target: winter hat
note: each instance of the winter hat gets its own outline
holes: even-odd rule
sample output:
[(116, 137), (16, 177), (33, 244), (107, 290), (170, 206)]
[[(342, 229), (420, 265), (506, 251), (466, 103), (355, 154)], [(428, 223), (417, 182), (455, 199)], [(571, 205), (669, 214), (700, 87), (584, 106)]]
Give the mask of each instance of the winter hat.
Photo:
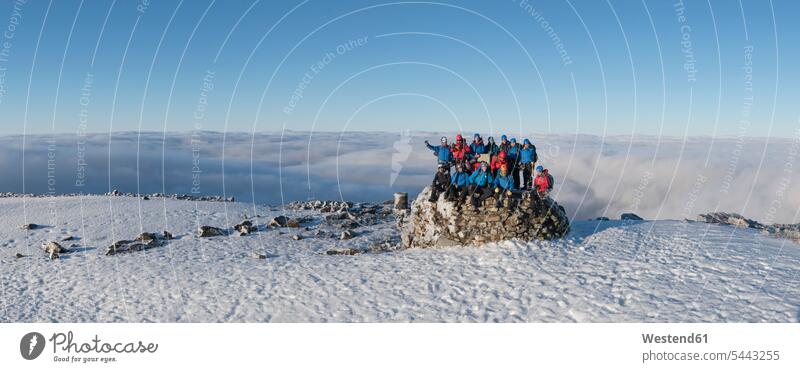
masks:
[(490, 135), (487, 139), (487, 142), (492, 143), (494, 143), (494, 138), (491, 136)]
[(506, 141), (507, 140), (507, 136), (506, 135), (502, 135), (501, 138), (502, 141)]
[(442, 138), (441, 136), (440, 142), (443, 143), (447, 143), (447, 138), (448, 137), (444, 136)]
[(542, 165), (537, 165), (535, 169), (538, 172), (542, 172), (544, 169)]
[(474, 138), (480, 138), (480, 134), (478, 133), (474, 133), (473, 139)]
[(456, 142), (461, 142), (463, 139), (462, 135), (458, 134), (457, 136), (456, 134)]
[(506, 152), (504, 151), (500, 151), (498, 155), (500, 159), (505, 159), (506, 155)]
[(526, 138), (527, 139), (523, 139), (525, 140), (523, 141), (525, 145), (531, 145), (531, 144), (530, 140)]
[(516, 138), (511, 138), (510, 142), (512, 143), (516, 143)]

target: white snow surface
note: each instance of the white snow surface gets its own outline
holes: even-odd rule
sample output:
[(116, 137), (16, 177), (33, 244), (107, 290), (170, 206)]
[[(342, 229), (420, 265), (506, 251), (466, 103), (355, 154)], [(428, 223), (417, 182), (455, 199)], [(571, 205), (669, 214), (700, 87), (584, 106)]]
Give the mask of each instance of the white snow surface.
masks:
[[(313, 237), (313, 231), (288, 228), (264, 230), (264, 224), (273, 216), (318, 216), (318, 212), (285, 210), (249, 204), (89, 196), (85, 197), (0, 198), (0, 320), (6, 322), (598, 322), (796, 322), (800, 320), (800, 247), (792, 242), (763, 236), (754, 230), (679, 221), (573, 221), (573, 230), (566, 238), (551, 242), (508, 241), (481, 246), (402, 250), (346, 256), (323, 254), (331, 248), (364, 247), (397, 232), (391, 222), (356, 229), (358, 236), (351, 241)], [(116, 256), (105, 256), (105, 248), (116, 240), (135, 238), (141, 231), (158, 232), (170, 230), (178, 238), (163, 247)], [(231, 227), (245, 215), (256, 216), (260, 231), (250, 235), (200, 238), (194, 233), (199, 225)], [(67, 234), (79, 238), (73, 251), (51, 262), (39, 247), (44, 241), (57, 240)], [(42, 229), (26, 231), (18, 227), (27, 222), (46, 226)], [(269, 256), (265, 259), (252, 258), (253, 251)], [(294, 234), (304, 235), (304, 240), (292, 240)]]

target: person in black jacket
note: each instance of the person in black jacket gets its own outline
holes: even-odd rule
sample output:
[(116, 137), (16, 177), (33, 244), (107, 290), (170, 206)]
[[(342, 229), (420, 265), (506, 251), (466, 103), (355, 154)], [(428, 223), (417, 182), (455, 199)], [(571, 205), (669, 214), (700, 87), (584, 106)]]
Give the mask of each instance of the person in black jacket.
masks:
[(429, 199), (430, 203), (434, 203), (438, 201), (438, 198), (441, 193), (445, 193), (448, 189), (451, 182), (451, 178), (448, 167), (443, 164), (439, 164), (437, 172), (434, 178), (431, 187), (431, 195)]

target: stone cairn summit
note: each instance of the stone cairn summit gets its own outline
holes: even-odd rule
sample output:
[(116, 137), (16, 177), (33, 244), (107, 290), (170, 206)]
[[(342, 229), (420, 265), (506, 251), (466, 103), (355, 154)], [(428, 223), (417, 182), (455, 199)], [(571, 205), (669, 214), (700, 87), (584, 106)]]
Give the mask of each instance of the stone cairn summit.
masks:
[(509, 240), (514, 238), (527, 241), (556, 239), (565, 236), (570, 230), (569, 220), (563, 208), (550, 198), (541, 199), (520, 193), (515, 193), (510, 207), (496, 208), (494, 198), (487, 199), (478, 211), (474, 211), (468, 200), (459, 207), (453, 202), (447, 201), (443, 194), (434, 204), (428, 201), (431, 190), (427, 186), (414, 201), (409, 211), (398, 216), (398, 224), (404, 247), (421, 247), (467, 245), (477, 245), (489, 242)]

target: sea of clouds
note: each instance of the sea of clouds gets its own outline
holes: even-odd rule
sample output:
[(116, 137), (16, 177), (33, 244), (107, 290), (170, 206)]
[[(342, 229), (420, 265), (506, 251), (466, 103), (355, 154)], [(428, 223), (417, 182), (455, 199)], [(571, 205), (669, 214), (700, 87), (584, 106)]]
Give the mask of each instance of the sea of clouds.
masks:
[[(436, 158), (424, 145), (424, 139), (437, 144), (441, 133), (361, 132), (294, 132), (261, 133), (188, 132), (184, 133), (141, 133), (121, 132), (112, 134), (0, 136), (0, 192), (22, 192), (38, 194), (103, 193), (115, 189), (125, 192), (235, 196), (239, 200), (271, 204), (310, 199), (341, 199), (353, 201), (379, 201), (391, 199), (393, 192), (402, 191), (413, 195), (430, 182), (436, 166)], [(601, 216), (618, 217), (620, 213), (632, 212), (648, 219), (681, 219), (712, 211), (736, 212), (764, 222), (797, 223), (800, 204), (800, 164), (796, 164), (800, 147), (800, 134), (795, 138), (775, 139), (743, 137), (719, 138), (702, 137), (670, 138), (651, 136), (546, 135), (529, 135), (537, 146), (542, 164), (549, 168), (556, 181), (554, 196), (573, 218), (583, 219)]]

